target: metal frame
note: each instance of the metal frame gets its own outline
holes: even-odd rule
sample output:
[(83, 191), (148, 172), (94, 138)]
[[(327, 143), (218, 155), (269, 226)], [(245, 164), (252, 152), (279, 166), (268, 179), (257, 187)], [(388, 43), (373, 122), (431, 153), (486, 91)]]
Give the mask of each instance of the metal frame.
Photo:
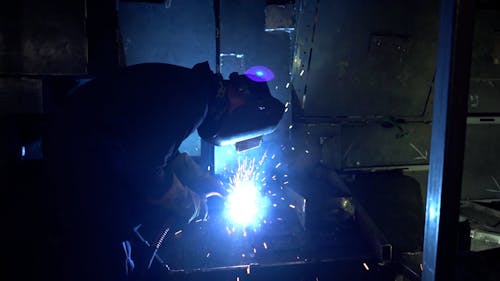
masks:
[[(213, 3), (214, 18), (215, 24), (215, 69), (217, 73), (221, 73), (220, 50), (220, 0), (214, 0)], [(205, 140), (201, 139), (201, 166), (207, 169), (209, 173), (213, 174), (215, 170), (215, 149), (214, 145)]]
[(474, 16), (474, 0), (441, 0), (440, 11), (438, 57), (436, 74), (433, 119), (431, 141), (430, 168), (428, 182), (423, 260), (423, 281), (444, 280), (453, 280), (456, 272), (459, 204), (461, 193), (462, 176), (464, 154), (467, 107), (467, 99), (469, 86)]

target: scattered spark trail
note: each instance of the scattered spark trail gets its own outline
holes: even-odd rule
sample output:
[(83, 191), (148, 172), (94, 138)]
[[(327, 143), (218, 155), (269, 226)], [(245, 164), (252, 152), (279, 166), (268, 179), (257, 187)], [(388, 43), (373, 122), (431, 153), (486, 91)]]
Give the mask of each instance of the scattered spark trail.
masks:
[(255, 159), (250, 160), (246, 159), (243, 161), (238, 163), (238, 169), (234, 176), (230, 180), (230, 187), (226, 202), (226, 212), (229, 219), (235, 224), (244, 227), (251, 225), (256, 225), (259, 221), (263, 219), (266, 210), (269, 204), (269, 199), (261, 194), (261, 188), (257, 183), (255, 167)]
[[(289, 214), (289, 210), (297, 207), (294, 202), (289, 202), (286, 193), (287, 184), (292, 182), (288, 174), (289, 164), (281, 158), (283, 153), (288, 154), (294, 151), (296, 147), (285, 145), (279, 145), (274, 150), (268, 150), (237, 152), (229, 152), (225, 150), (220, 150), (219, 165), (215, 166), (224, 178), (223, 184), (227, 192), (224, 203), (224, 209), (222, 215), (224, 222), (222, 230), (223, 235), (242, 246), (241, 251), (235, 252), (244, 260), (251, 259), (259, 255), (267, 255), (268, 245), (257, 232), (273, 229), (275, 224), (281, 224), (286, 222), (288, 217), (281, 214)], [(214, 258), (217, 254), (211, 249), (203, 254), (211, 253)], [(256, 242), (262, 246), (257, 249), (252, 241)]]

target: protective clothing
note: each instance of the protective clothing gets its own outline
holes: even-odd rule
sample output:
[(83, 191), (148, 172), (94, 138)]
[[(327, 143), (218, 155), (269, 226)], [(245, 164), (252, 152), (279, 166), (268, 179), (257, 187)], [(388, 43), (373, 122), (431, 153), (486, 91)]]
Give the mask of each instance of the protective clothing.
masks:
[[(169, 208), (153, 202), (163, 197), (173, 183), (178, 186), (169, 163), (178, 156), (178, 147), (199, 125), (205, 117), (210, 97), (217, 92), (218, 79), (210, 69), (208, 63), (197, 64), (191, 69), (168, 64), (147, 63), (126, 67), (108, 76), (98, 77), (78, 88), (67, 100), (64, 106), (53, 113), (46, 136), (42, 139), (45, 168), (52, 200), (46, 204), (54, 214), (48, 222), (53, 226), (54, 254), (61, 256), (53, 265), (62, 271), (54, 279), (62, 280), (119, 280), (125, 273), (123, 249), (128, 249), (135, 263), (135, 273), (146, 267), (132, 238), (134, 226), (141, 225), (143, 231), (153, 233), (167, 225), (180, 224)], [(182, 219), (184, 224), (194, 212), (190, 210)], [(197, 196), (191, 191), (189, 195)]]

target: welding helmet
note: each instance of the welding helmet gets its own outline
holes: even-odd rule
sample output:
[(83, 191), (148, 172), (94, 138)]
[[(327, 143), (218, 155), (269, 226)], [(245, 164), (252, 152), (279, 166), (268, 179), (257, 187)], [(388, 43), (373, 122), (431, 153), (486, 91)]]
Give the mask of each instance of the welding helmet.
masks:
[[(223, 90), (219, 91), (218, 95), (209, 107), (209, 113), (198, 129), (199, 136), (217, 146), (221, 146), (234, 144), (239, 151), (253, 148), (260, 145), (262, 136), (273, 132), (276, 128), (283, 115), (285, 107), (280, 101), (272, 96), (266, 82), (258, 82), (251, 79), (246, 75), (242, 75), (235, 72), (231, 73), (229, 81), (225, 80)], [(229, 96), (232, 89), (244, 102), (233, 110), (229, 110)]]

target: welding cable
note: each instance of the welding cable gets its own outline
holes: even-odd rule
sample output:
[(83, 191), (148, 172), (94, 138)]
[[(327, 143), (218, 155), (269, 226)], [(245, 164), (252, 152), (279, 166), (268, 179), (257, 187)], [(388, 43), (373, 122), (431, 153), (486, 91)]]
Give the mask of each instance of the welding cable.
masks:
[(126, 275), (128, 275), (130, 270), (130, 272), (134, 270), (135, 266), (133, 259), (132, 261), (132, 256), (131, 251), (132, 253), (130, 241), (129, 243), (128, 239), (127, 241), (122, 241), (122, 245), (125, 255), (125, 269)]
[(224, 197), (221, 193), (217, 192), (209, 192), (211, 193), (207, 193), (205, 196), (207, 200), (208, 198), (212, 197), (217, 196), (217, 197), (224, 198)]
[(194, 207), (194, 212), (188, 221), (188, 225), (190, 223), (196, 218), (200, 215), (200, 211), (203, 206), (204, 212), (203, 220), (207, 220), (208, 216), (208, 205), (207, 200), (208, 198), (218, 196), (216, 197), (224, 198), (224, 197), (221, 193), (217, 192), (210, 192), (206, 194), (205, 195), (203, 199), (200, 199), (198, 195), (194, 192), (190, 190), (189, 189), (189, 193), (191, 197), (192, 201), (191, 203)]
[(204, 213), (203, 221), (204, 220), (206, 221), (208, 218), (208, 198), (213, 197), (219, 197), (224, 199), (224, 197), (221, 193), (217, 192), (210, 192), (206, 194), (205, 193), (205, 197), (203, 201)]

